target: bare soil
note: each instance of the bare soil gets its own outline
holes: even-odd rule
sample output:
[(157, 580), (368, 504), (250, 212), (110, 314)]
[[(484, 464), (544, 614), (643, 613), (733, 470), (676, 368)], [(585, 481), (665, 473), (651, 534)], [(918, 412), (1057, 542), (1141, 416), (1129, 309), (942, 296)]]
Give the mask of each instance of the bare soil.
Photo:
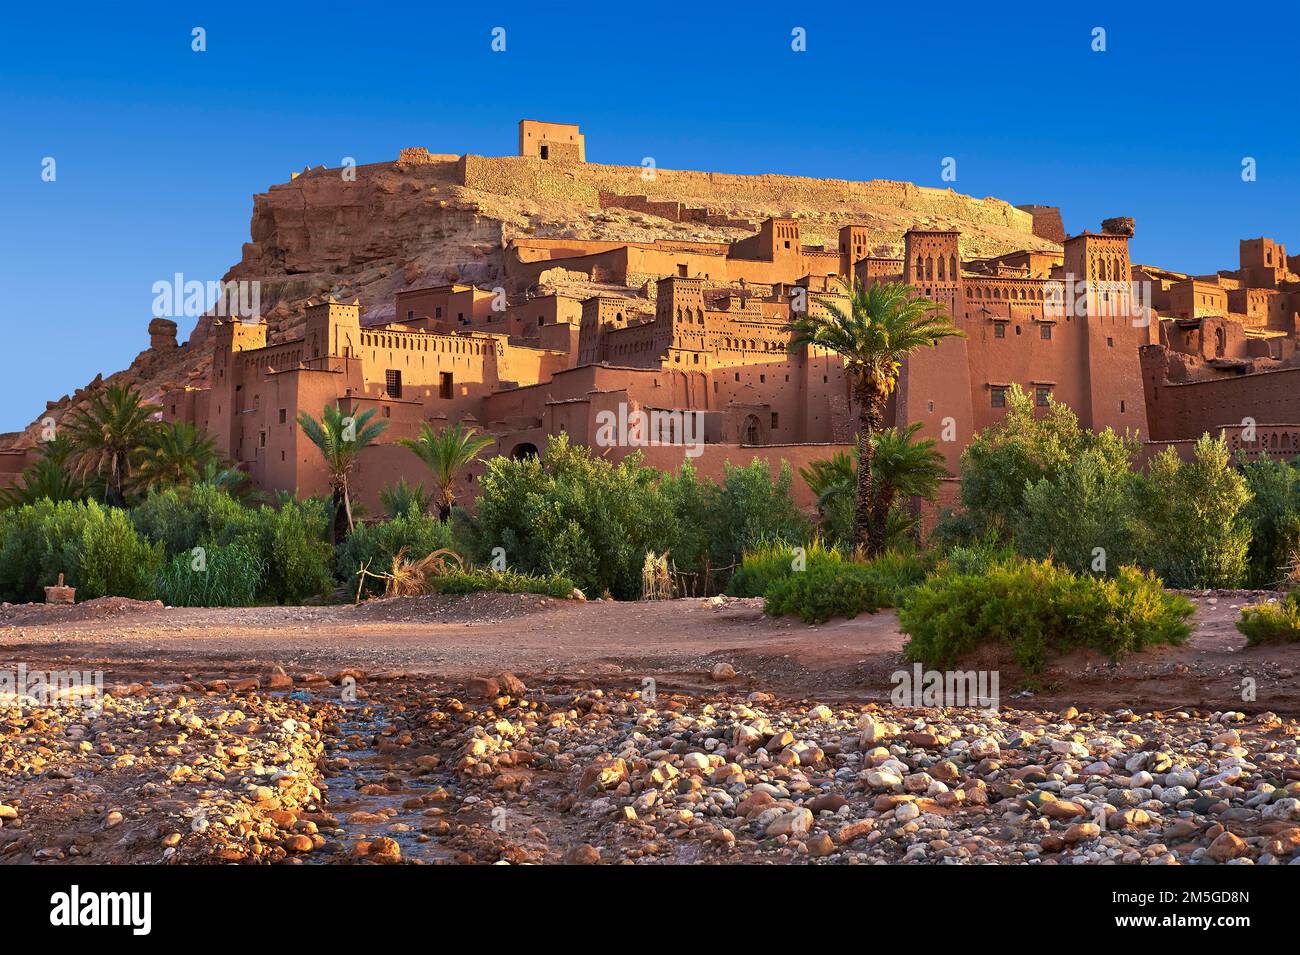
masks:
[[(729, 662), (738, 673), (737, 689), (758, 689), (785, 697), (849, 702), (888, 700), (891, 674), (908, 666), (901, 653), (905, 640), (892, 610), (816, 626), (764, 616), (760, 600), (734, 599), (579, 603), (532, 595), (481, 594), (468, 597), (430, 597), (375, 601), (354, 606), (191, 609), (113, 599), (66, 607), (23, 605), (0, 607), (0, 666), (25, 662), (29, 667), (103, 669), (109, 681), (171, 681), (191, 675), (252, 675), (278, 664), (291, 673), (353, 668), (372, 673), (399, 671), (453, 680), (503, 670), (544, 682), (598, 680), (604, 684), (636, 688), (647, 677), (661, 686), (690, 692), (715, 686), (708, 676), (715, 663)], [(1099, 655), (1080, 653), (1062, 659), (1029, 681), (1004, 659), (973, 660), (967, 665), (1000, 669), (1003, 699), (1015, 694), (1018, 705), (1113, 708), (1138, 705), (1153, 709), (1192, 707), (1300, 714), (1300, 648), (1248, 647), (1234, 625), (1242, 605), (1267, 598), (1257, 591), (1190, 594), (1197, 607), (1194, 632), (1186, 644), (1134, 655), (1116, 664)], [(1243, 699), (1243, 679), (1254, 679), (1255, 700)]]

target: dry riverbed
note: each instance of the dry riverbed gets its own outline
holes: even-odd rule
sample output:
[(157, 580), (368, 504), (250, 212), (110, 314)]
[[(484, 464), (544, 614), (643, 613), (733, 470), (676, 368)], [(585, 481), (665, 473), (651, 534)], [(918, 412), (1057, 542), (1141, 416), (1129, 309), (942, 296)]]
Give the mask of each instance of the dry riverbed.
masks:
[[(186, 611), (120, 602), (71, 608), (0, 607), (0, 666), (104, 668), (107, 691), (96, 706), (0, 702), (0, 862), (371, 864), (680, 862), (1286, 864), (1300, 862), (1300, 733), (1292, 650), (1247, 650), (1230, 626), (1246, 594), (1201, 595), (1197, 631), (1188, 645), (1124, 661), (1065, 660), (1030, 691), (1004, 681), (1000, 710), (894, 707), (887, 699), (902, 640), (889, 613), (813, 628), (764, 618), (751, 601), (680, 601), (658, 604), (561, 604), (534, 597), (372, 603), (361, 607)], [(1258, 703), (1241, 702), (1244, 676), (1260, 680)]]

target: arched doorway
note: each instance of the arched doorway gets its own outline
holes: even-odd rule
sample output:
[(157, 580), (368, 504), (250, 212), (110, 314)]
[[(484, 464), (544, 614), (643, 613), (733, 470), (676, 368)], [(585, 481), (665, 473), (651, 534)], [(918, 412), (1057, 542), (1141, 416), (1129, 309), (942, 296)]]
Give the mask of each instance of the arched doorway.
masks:
[(533, 444), (529, 442), (522, 442), (514, 447), (510, 455), (512, 459), (519, 460), (523, 460), (540, 457), (537, 447)]
[(742, 443), (748, 445), (759, 445), (763, 444), (761, 428), (758, 418), (754, 415), (748, 415), (744, 422)]

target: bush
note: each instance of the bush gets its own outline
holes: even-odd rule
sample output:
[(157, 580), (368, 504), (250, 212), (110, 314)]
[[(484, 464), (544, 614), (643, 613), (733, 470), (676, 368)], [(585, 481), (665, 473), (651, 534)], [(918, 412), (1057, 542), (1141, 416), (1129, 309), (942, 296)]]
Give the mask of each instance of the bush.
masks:
[(170, 606), (201, 607), (230, 607), (251, 606), (255, 601), (265, 572), (259, 554), (243, 542), (221, 546), (204, 547), (201, 555), (190, 552), (179, 554), (164, 563), (157, 577), (156, 590), (158, 597)]
[(918, 553), (890, 550), (869, 561), (867, 567), (877, 586), (882, 607), (900, 607), (913, 589), (925, 580), (934, 569), (937, 562), (934, 553)]
[(1244, 607), (1236, 627), (1246, 637), (1248, 646), (1293, 643), (1300, 642), (1300, 598), (1293, 590), (1280, 604), (1273, 603)]
[(1011, 534), (1016, 514), (1020, 513), (1027, 489), (1044, 479), (1050, 480), (1087, 451), (1092, 451), (1106, 474), (1116, 474), (1127, 470), (1139, 443), (1110, 429), (1097, 433), (1081, 428), (1073, 410), (1049, 397), (1047, 409), (1036, 409), (1033, 397), (1014, 384), (1007, 395), (1007, 411), (1002, 423), (981, 432), (961, 454), (961, 499), (978, 533), (987, 527), (1002, 535)]
[(743, 553), (765, 540), (806, 540), (810, 525), (792, 502), (793, 472), (785, 465), (774, 480), (768, 465), (759, 460), (741, 468), (727, 464), (720, 485), (698, 480), (691, 464), (666, 474), (643, 465), (637, 452), (615, 464), (583, 447), (571, 447), (565, 436), (552, 437), (542, 458), (518, 460), (500, 457), (488, 461), (473, 519), (459, 518), (471, 557), (486, 563), (497, 546), (504, 549), (509, 564), (533, 575), (559, 574), (570, 578), (586, 593), (597, 595), (607, 592), (620, 600), (640, 597), (645, 554), (667, 552), (678, 575), (695, 577), (694, 593), (712, 587), (715, 570), (739, 562)]
[[(395, 555), (404, 550), (407, 560), (419, 560), (436, 550), (452, 547), (451, 526), (428, 514), (411, 509), (391, 520), (359, 525), (339, 547), (337, 553), (337, 569), (344, 582), (355, 592), (359, 570), (365, 565), (372, 572), (389, 572)], [(362, 588), (362, 595), (375, 595), (383, 591), (383, 582), (368, 577)]]
[(1288, 569), (1300, 552), (1300, 470), (1291, 463), (1273, 458), (1266, 453), (1254, 462), (1239, 460), (1239, 466), (1252, 497), (1242, 512), (1243, 520), (1251, 527), (1251, 537), (1247, 555), (1246, 586), (1256, 589), (1269, 589), (1277, 587), (1287, 575)]
[(708, 494), (706, 523), (711, 541), (711, 554), (715, 567), (740, 562), (743, 554), (767, 541), (780, 540), (798, 542), (809, 540), (811, 532), (810, 523), (794, 503), (792, 494), (793, 472), (788, 462), (783, 462), (774, 480), (768, 462), (756, 458), (743, 468), (725, 462), (722, 482)]
[(40, 502), (4, 512), (0, 517), (0, 597), (11, 602), (42, 601), (44, 586), (56, 584), (59, 572), (65, 573), (65, 583), (78, 589), (78, 600), (110, 595), (148, 600), (152, 595), (154, 573), (162, 557), (162, 545), (152, 545), (139, 535), (126, 512), (91, 502)]
[(573, 580), (586, 594), (597, 595), (607, 592), (620, 599), (639, 598), (645, 552), (671, 550), (676, 523), (660, 490), (661, 472), (641, 465), (638, 452), (615, 464), (583, 447), (570, 447), (566, 436), (550, 438), (543, 459), (529, 457), (521, 460), (499, 457), (488, 460), (470, 536), (472, 557), (486, 564), (496, 547), (503, 548), (509, 565), (536, 576), (561, 575)]
[(160, 491), (153, 491), (132, 510), (132, 518), (137, 529), (151, 540), (163, 544), (168, 558), (188, 553), (195, 547), (216, 542), (227, 543), (251, 529), (251, 512), (225, 490), (210, 484), (200, 483), (185, 488), (169, 487)]
[(1192, 462), (1183, 462), (1171, 448), (1154, 457), (1145, 476), (1138, 479), (1138, 504), (1142, 521), (1139, 545), (1140, 563), (1160, 575), (1171, 588), (1231, 588), (1240, 586), (1244, 580), (1251, 532), (1244, 511), (1251, 497), (1244, 478), (1232, 468), (1225, 441), (1205, 435), (1196, 444)]
[(1026, 488), (1021, 506), (1015, 518), (1015, 540), (1020, 552), (1031, 558), (1052, 558), (1074, 572), (1090, 571), (1114, 574), (1119, 567), (1133, 563), (1136, 556), (1133, 478), (1126, 460), (1112, 459), (1096, 448), (1089, 448), (1059, 468), (1054, 476), (1040, 478), (1036, 483)]
[[(737, 597), (765, 597), (776, 582), (795, 573), (795, 546), (778, 541), (761, 544), (745, 553), (741, 562), (731, 579), (726, 592)], [(814, 539), (804, 550), (805, 571), (826, 564), (841, 564), (845, 559), (839, 550), (825, 546), (819, 539)]]
[(950, 573), (938, 575), (916, 588), (900, 612), (900, 626), (910, 637), (905, 649), (908, 659), (943, 668), (986, 643), (1002, 644), (1010, 649), (1016, 662), (1030, 674), (1041, 671), (1050, 654), (1086, 647), (1115, 657), (1159, 644), (1181, 644), (1191, 631), (1186, 622), (1194, 610), (1186, 598), (1165, 592), (1158, 578), (1126, 566), (1113, 578), (1079, 575), (1046, 562), (1015, 562), (992, 567), (985, 575)]
[(804, 623), (817, 624), (835, 617), (852, 618), (863, 612), (873, 613), (886, 603), (880, 587), (879, 579), (866, 564), (847, 561), (839, 563), (828, 561), (815, 567), (777, 579), (767, 592), (764, 609), (767, 614), (774, 616), (797, 614)]
[(558, 575), (539, 577), (509, 571), (499, 572), (481, 569), (472, 569), (464, 572), (457, 572), (429, 579), (430, 588), (433, 593), (464, 595), (479, 592), (524, 593), (539, 594), (561, 599), (571, 598), (575, 587), (572, 580)]
[(127, 513), (117, 508), (102, 508), (92, 502), (85, 505), (86, 522), (81, 532), (78, 575), (74, 578), (81, 600), (102, 596), (118, 596), (144, 600), (153, 598), (154, 574), (162, 559), (163, 547), (148, 541), (139, 535)]
[(330, 540), (330, 504), (317, 498), (304, 501), (284, 501), (278, 509), (264, 506), (255, 511), (254, 533), (248, 536), (257, 542), (255, 551), (262, 568), (262, 580), (258, 590), (258, 598), (285, 604), (299, 604), (308, 598), (325, 596), (333, 589), (333, 580), (330, 567), (334, 552)]

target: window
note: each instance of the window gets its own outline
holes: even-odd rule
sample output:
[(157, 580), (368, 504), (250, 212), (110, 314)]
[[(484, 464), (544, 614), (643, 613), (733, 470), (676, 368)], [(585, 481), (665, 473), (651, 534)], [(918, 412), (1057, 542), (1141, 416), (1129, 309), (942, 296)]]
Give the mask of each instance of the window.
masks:
[(450, 399), (453, 395), (453, 374), (449, 372), (441, 372), (439, 384), (439, 397), (443, 399)]
[(407, 321), (409, 322), (414, 320), (415, 315), (414, 310), (408, 308), (407, 315)]
[(1000, 322), (995, 324), (994, 329), (995, 338), (1002, 339), (1006, 338), (1006, 328), (1005, 324)]
[(539, 147), (540, 151), (540, 158), (546, 161), (549, 157), (549, 146), (544, 144)]
[(442, 307), (438, 305), (435, 309), (435, 318), (441, 319), (442, 315)]
[(1039, 407), (1047, 407), (1049, 403), (1049, 398), (1051, 394), (1051, 388), (1039, 386), (1035, 390), (1035, 404)]
[(279, 409), (278, 418), (280, 424), (285, 424), (287, 420), (287, 410), (283, 408)]
[(1004, 408), (1006, 405), (1006, 388), (1001, 386), (996, 386), (991, 389), (991, 399), (992, 407), (997, 408)]
[(679, 277), (688, 277), (688, 268), (687, 264), (679, 263), (677, 267)]
[(1123, 399), (1120, 402), (1120, 410), (1123, 414), (1126, 410), (1126, 403)]
[(1107, 345), (1108, 347), (1112, 347), (1114, 346), (1114, 342), (1112, 337), (1107, 337)]
[(1044, 324), (1040, 326), (1040, 338), (1043, 340), (1052, 340), (1052, 326), (1049, 324)]
[(402, 384), (401, 371), (390, 369), (386, 371), (386, 391), (391, 398), (400, 398), (402, 394)]
[(771, 412), (770, 427), (775, 430), (779, 424), (779, 413), (774, 411), (775, 412)]

